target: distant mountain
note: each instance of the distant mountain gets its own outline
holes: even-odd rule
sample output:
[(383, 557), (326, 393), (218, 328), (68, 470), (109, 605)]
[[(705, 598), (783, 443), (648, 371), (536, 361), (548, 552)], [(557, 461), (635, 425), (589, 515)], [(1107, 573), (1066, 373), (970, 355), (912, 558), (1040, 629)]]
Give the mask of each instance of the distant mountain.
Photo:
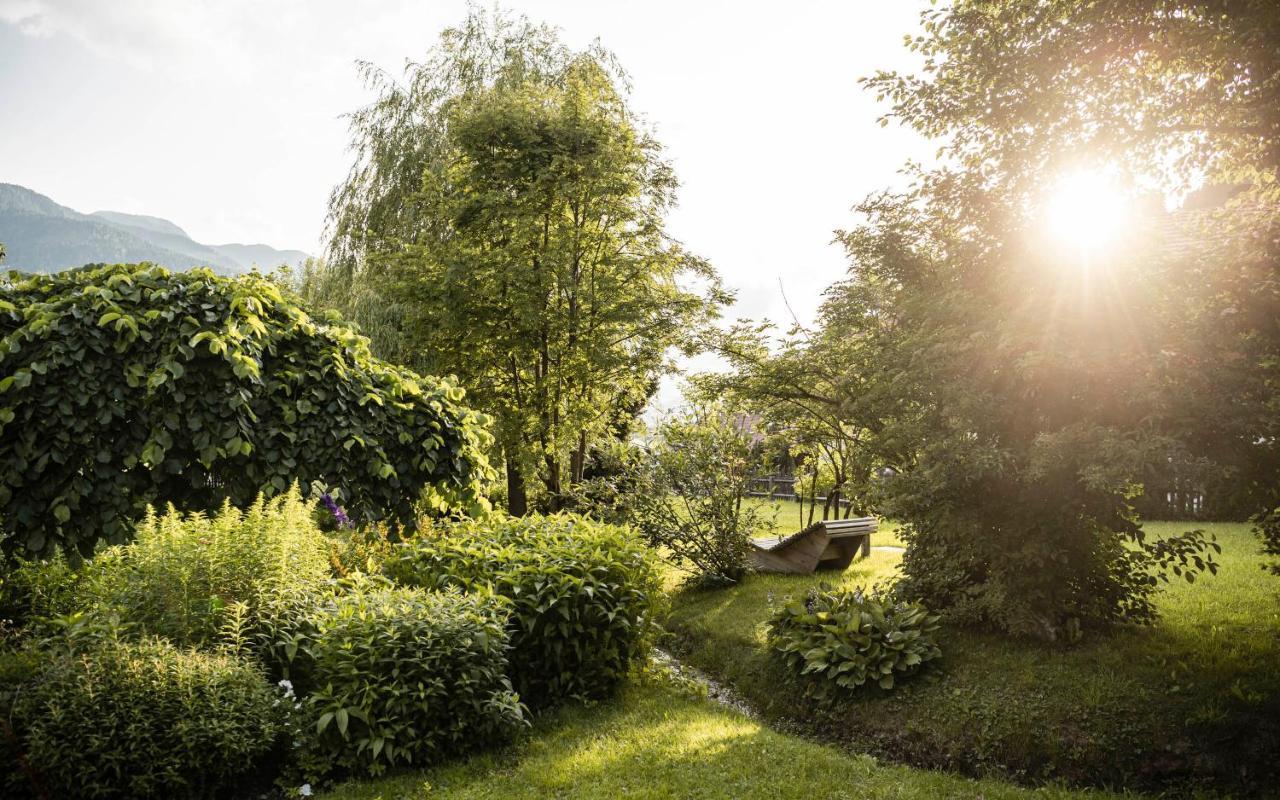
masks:
[(81, 214), (23, 186), (0, 183), (0, 243), (4, 243), (6, 258), (0, 268), (39, 272), (52, 272), (89, 263), (121, 263), (152, 261), (174, 269), (207, 266), (224, 275), (242, 274), (256, 266), (268, 271), (282, 264), (297, 265), (309, 257), (299, 250), (279, 250), (263, 244), (204, 245), (195, 241), (176, 224), (160, 218), (109, 211)]

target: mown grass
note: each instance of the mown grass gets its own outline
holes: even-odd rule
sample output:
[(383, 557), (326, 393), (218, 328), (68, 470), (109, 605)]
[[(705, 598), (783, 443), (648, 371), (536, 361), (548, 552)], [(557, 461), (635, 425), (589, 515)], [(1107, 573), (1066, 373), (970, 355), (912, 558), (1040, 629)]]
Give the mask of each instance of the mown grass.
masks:
[(509, 749), (429, 771), (405, 773), (378, 780), (350, 782), (324, 795), (335, 800), (412, 800), (418, 798), (449, 800), (568, 798), (595, 800), (682, 798), (741, 800), (768, 798), (780, 800), (832, 800), (862, 798), (1061, 798), (1104, 797), (1099, 793), (1050, 788), (1034, 791), (991, 780), (978, 780), (880, 763), (870, 758), (772, 731), (759, 723), (707, 701), (685, 695), (659, 681), (626, 688), (619, 698), (596, 706), (571, 708), (539, 720), (530, 736)]
[[(874, 690), (851, 695), (844, 707), (826, 711), (807, 705), (765, 650), (764, 627), (771, 604), (825, 580), (850, 586), (893, 578), (901, 554), (881, 549), (840, 575), (753, 576), (729, 590), (677, 592), (668, 625), (676, 635), (676, 648), (687, 661), (734, 685), (769, 721), (889, 759), (979, 775), (998, 775), (1028, 782), (1056, 779), (1079, 784), (1188, 789), (1199, 785), (1247, 793), (1267, 793), (1280, 777), (1280, 581), (1262, 570), (1259, 544), (1245, 524), (1203, 524), (1223, 545), (1219, 575), (1172, 585), (1158, 597), (1161, 620), (1154, 626), (1095, 635), (1079, 645), (1067, 648), (946, 627), (941, 638), (944, 657), (933, 669), (889, 695)], [(1186, 529), (1183, 523), (1151, 523), (1147, 530), (1157, 537)]]

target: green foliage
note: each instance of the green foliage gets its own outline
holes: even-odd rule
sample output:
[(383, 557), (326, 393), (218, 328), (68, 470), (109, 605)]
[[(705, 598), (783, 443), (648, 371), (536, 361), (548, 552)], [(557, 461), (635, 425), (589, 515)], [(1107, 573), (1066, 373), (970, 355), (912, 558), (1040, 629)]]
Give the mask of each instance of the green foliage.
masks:
[(433, 764), (445, 757), (504, 740), (525, 722), (525, 712), (507, 677), (507, 605), (500, 599), (483, 593), (435, 592), (392, 586), (384, 579), (361, 576), (343, 583), (343, 591), (300, 606), (298, 616), (284, 621), (272, 644), (303, 699), (306, 721), (304, 765), (318, 777), (334, 771), (358, 771), (377, 774), (392, 766)]
[(14, 650), (0, 649), (0, 789), (7, 798), (24, 798), (33, 794), (33, 785), (38, 785), (38, 781), (25, 757), (12, 725), (12, 708), (18, 692), (38, 675), (43, 659), (40, 653), (32, 648)]
[(942, 656), (935, 637), (939, 618), (919, 604), (899, 601), (884, 593), (867, 592), (861, 588), (834, 590), (825, 585), (809, 591), (803, 601), (788, 601), (775, 610), (768, 623), (768, 644), (795, 677), (803, 679), (806, 695), (826, 704), (849, 699), (849, 691), (871, 682), (885, 690), (893, 689), (896, 681), (917, 671), (925, 663)]
[(314, 276), (307, 291), (348, 311), (370, 332), (379, 354), (437, 374), (457, 374), (479, 409), (491, 414), (508, 474), (507, 501), (512, 514), (524, 514), (530, 494), (551, 511), (560, 510), (581, 476), (589, 447), (605, 436), (619, 414), (638, 415), (666, 367), (670, 348), (694, 346), (694, 332), (725, 298), (707, 262), (687, 253), (664, 232), (677, 181), (658, 144), (627, 104), (625, 76), (599, 44), (576, 53), (566, 48), (552, 28), (474, 9), (461, 28), (447, 30), (426, 61), (410, 64), (402, 81), (374, 72), (377, 99), (352, 115), (352, 146), (357, 161), (330, 201), (331, 242), (329, 271)]
[[(1225, 12), (1200, 2), (1116, 3), (965, 0), (923, 12), (923, 33), (910, 43), (926, 60), (920, 75), (879, 73), (866, 83), (892, 105), (889, 115), (940, 142), (943, 168), (917, 173), (909, 193), (869, 197), (859, 208), (867, 223), (841, 236), (857, 269), (829, 295), (829, 307), (860, 354), (845, 380), (849, 394), (874, 402), (854, 418), (876, 433), (877, 455), (899, 473), (885, 488), (880, 510), (910, 523), (904, 572), (931, 607), (956, 606), (966, 616), (1012, 632), (1071, 639), (1091, 622), (1151, 619), (1153, 590), (1166, 564), (1193, 578), (1214, 547), (1192, 531), (1170, 547), (1153, 551), (1128, 508), (1140, 480), (1184, 463), (1206, 468), (1260, 512), (1280, 501), (1280, 359), (1280, 286), (1275, 233), (1280, 197), (1276, 14), (1268, 3), (1242, 3)], [(1095, 252), (1045, 243), (1046, 186), (1081, 168), (1107, 172), (1133, 201), (1124, 236)], [(1140, 197), (1148, 186), (1183, 195), (1206, 181), (1230, 192), (1206, 192), (1171, 214), (1160, 197)]]
[(744, 501), (749, 481), (755, 474), (758, 462), (755, 456), (756, 433), (747, 415), (733, 415), (724, 405), (708, 404), (662, 421), (647, 457), (640, 466), (638, 484), (630, 501), (632, 520), (651, 544), (664, 550), (677, 565), (692, 570), (698, 580), (715, 582), (739, 580), (747, 568), (751, 534), (761, 525), (761, 506)]
[[(840, 575), (755, 575), (721, 592), (683, 591), (672, 597), (673, 613), (663, 623), (674, 635), (671, 646), (683, 662), (728, 685), (769, 724), (888, 761), (973, 776), (997, 776), (1023, 783), (1122, 787), (1131, 791), (1179, 794), (1198, 789), (1227, 796), (1266, 795), (1280, 778), (1280, 764), (1274, 758), (1280, 733), (1270, 722), (1280, 711), (1280, 599), (1271, 576), (1260, 570), (1261, 549), (1245, 524), (1206, 523), (1223, 547), (1218, 575), (1211, 581), (1176, 581), (1153, 598), (1160, 615), (1153, 626), (1101, 630), (1074, 645), (1011, 638), (952, 624), (946, 615), (936, 637), (945, 657), (890, 692), (850, 690), (847, 703), (829, 707), (812, 702), (768, 645), (766, 624), (780, 597), (800, 597), (823, 581), (848, 590), (896, 578), (901, 554), (878, 548)], [(1148, 536), (1161, 540), (1182, 530), (1177, 523), (1155, 522), (1144, 525)]]
[(600, 697), (613, 689), (650, 644), (660, 596), (660, 581), (653, 558), (631, 530), (570, 515), (555, 515), (476, 522), (441, 523), (397, 547), (387, 563), (387, 574), (400, 583), (431, 588), (459, 587), (467, 591), (490, 590), (510, 601), (512, 609), (512, 677), (521, 697), (534, 706), (569, 697)]
[(329, 577), (330, 542), (315, 525), (311, 506), (304, 502), (296, 485), (283, 494), (269, 500), (261, 497), (243, 512), (227, 504), (213, 517), (198, 513), (184, 515), (170, 507), (163, 515), (150, 510), (138, 527), (134, 542), (107, 550), (93, 560), (94, 594), (106, 611), (113, 612), (151, 634), (160, 635), (184, 644), (209, 644), (220, 639), (225, 630), (234, 638), (254, 629), (269, 605), (278, 597), (299, 593), (324, 584)]
[(132, 643), (106, 642), (53, 657), (36, 680), (19, 690), (12, 715), (27, 757), (49, 796), (120, 798), (222, 797), (237, 787), (268, 756), (286, 727), (286, 712), (280, 696), (256, 669), (230, 656), (180, 650), (162, 639)]
[(47, 559), (25, 559), (16, 557), (8, 561), (0, 575), (0, 642), (11, 637), (17, 638), (33, 632), (39, 635), (46, 619), (68, 615), (77, 610), (85, 599), (85, 585), (86, 570), (73, 568), (64, 555), (56, 554)]
[(369, 575), (382, 573), (383, 564), (392, 551), (393, 544), (391, 532), (385, 525), (369, 525), (357, 528), (343, 529), (328, 534), (331, 572), (337, 577), (342, 578), (350, 577), (357, 572)]
[(359, 521), (389, 520), (412, 525), (421, 492), (431, 512), (475, 509), (481, 504), (479, 483), (490, 473), (482, 452), (486, 439), (477, 416), (459, 405), (464, 393), (453, 382), (422, 377), (372, 358), (365, 340), (340, 322), (314, 319), (273, 284), (257, 275), (227, 280), (202, 269), (179, 273), (144, 264), (88, 267), (52, 275), (11, 276), (0, 282), (0, 389), (0, 515), (4, 550), (47, 555), (59, 546), (88, 555), (100, 539), (120, 544), (148, 504), (171, 503), (188, 510), (213, 510), (227, 497), (236, 505), (249, 504), (258, 493), (283, 493), (292, 481), (337, 488), (348, 511)]

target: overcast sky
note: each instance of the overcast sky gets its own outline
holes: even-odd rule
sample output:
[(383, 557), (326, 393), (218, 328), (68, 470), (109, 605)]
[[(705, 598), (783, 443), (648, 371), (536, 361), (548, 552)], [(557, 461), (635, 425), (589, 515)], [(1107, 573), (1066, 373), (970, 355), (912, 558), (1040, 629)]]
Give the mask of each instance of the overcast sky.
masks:
[[(344, 114), (370, 99), (353, 66), (361, 58), (395, 71), (428, 50), (441, 29), (465, 18), (465, 0), (279, 0), (264, 2), (241, 0), (0, 0), (0, 181), (25, 185), (79, 211), (114, 210), (170, 218), (201, 243), (255, 242), (319, 252), (327, 194), (350, 166)], [(911, 68), (915, 58), (903, 47), (903, 36), (914, 31), (925, 0), (860, 0), (840, 2), (707, 2), (703, 0), (526, 0), (502, 5), (559, 27), (569, 45), (582, 46), (597, 37), (617, 54), (634, 81), (633, 104), (658, 132), (683, 184), (670, 230), (692, 250), (710, 259), (740, 296), (733, 316), (787, 318), (777, 286), (780, 278), (796, 313), (808, 319), (825, 287), (843, 273), (846, 262), (831, 241), (833, 229), (850, 224), (850, 206), (868, 192), (902, 181), (895, 172), (907, 158), (926, 158), (933, 149), (909, 131), (876, 125), (882, 109), (855, 81), (878, 68)]]

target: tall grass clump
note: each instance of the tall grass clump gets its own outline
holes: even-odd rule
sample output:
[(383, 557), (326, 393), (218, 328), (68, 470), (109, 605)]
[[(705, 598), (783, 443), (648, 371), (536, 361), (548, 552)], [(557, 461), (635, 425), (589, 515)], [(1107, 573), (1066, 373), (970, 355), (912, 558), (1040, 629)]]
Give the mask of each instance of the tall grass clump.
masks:
[(177, 642), (198, 645), (214, 642), (252, 626), (267, 607), (280, 597), (312, 590), (329, 579), (329, 541), (314, 522), (313, 510), (295, 486), (283, 495), (268, 500), (261, 497), (244, 511), (227, 504), (213, 517), (201, 513), (181, 514), (171, 507), (160, 515), (150, 510), (138, 528), (136, 538), (130, 545), (111, 548), (95, 559), (94, 593), (103, 610), (116, 613), (148, 633), (163, 636)]

